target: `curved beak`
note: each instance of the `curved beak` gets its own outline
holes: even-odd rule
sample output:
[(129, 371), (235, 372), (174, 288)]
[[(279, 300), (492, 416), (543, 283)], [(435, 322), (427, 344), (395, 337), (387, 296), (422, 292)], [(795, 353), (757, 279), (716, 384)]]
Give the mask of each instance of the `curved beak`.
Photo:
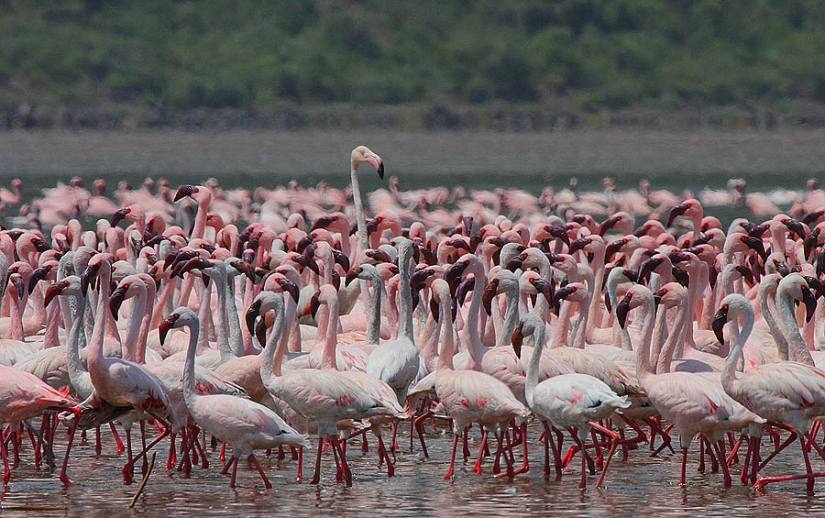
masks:
[(817, 304), (816, 298), (810, 289), (803, 287), (802, 291), (803, 295), (803, 302), (806, 307), (806, 322), (810, 322), (814, 315), (816, 310)]
[(721, 344), (724, 344), (724, 327), (728, 320), (728, 311), (729, 307), (727, 305), (723, 305), (717, 312), (712, 322), (712, 328), (717, 339)]
[(460, 261), (462, 262), (457, 262), (450, 266), (445, 275), (445, 280), (451, 285), (456, 279), (461, 277), (468, 266), (468, 262)]
[(557, 290), (555, 294), (555, 298), (554, 298), (556, 306), (559, 306), (560, 302), (565, 299), (576, 291), (575, 288), (571, 288), (570, 286), (565, 286)]
[(332, 216), (326, 215), (318, 218), (313, 224), (310, 230), (310, 232), (320, 228), (325, 229), (331, 224), (333, 223), (334, 219)]
[(298, 302), (300, 293), (299, 292), (299, 287), (293, 282), (286, 278), (279, 278), (277, 281), (278, 283), (284, 291), (289, 294), (296, 303)]
[(110, 297), (109, 302), (109, 308), (115, 320), (118, 320), (118, 313), (121, 306), (125, 297), (126, 292), (128, 288), (122, 285), (117, 287)]
[(196, 186), (185, 184), (180, 186), (174, 198), (175, 203), (184, 197), (190, 196), (196, 192)]
[(509, 260), (505, 266), (506, 269), (512, 272), (516, 272), (515, 271), (522, 268), (523, 262), (525, 258), (520, 254), (513, 257)]
[(784, 223), (787, 229), (792, 232), (801, 239), (805, 239), (805, 228), (800, 222), (792, 218), (788, 218)]
[(499, 284), (499, 279), (493, 279), (488, 284), (483, 290), (482, 299), (482, 303), (485, 310), (488, 316), (492, 315), (492, 302), (497, 293), (497, 291)]
[(603, 221), (600, 225), (598, 231), (598, 235), (603, 237), (605, 233), (609, 230), (613, 228), (620, 218), (619, 216), (612, 216)]
[(630, 303), (632, 299), (632, 295), (628, 294), (619, 303), (616, 308), (616, 317), (619, 324), (622, 328), (625, 328), (627, 317), (630, 310)]
[(310, 303), (310, 311), (311, 315), (312, 315), (314, 319), (320, 306), (320, 291), (317, 291), (312, 297)]
[(28, 293), (31, 294), (39, 281), (44, 279), (51, 269), (42, 267), (39, 267), (32, 271), (29, 278)]
[(667, 226), (668, 227), (672, 226), (672, 224), (675, 218), (685, 213), (689, 209), (688, 205), (684, 204), (679, 204), (673, 207), (670, 212), (668, 217)]
[(113, 214), (110, 223), (113, 228), (121, 221), (130, 213), (130, 209), (126, 207), (119, 209)]
[(753, 250), (757, 252), (762, 259), (765, 260), (767, 256), (762, 239), (750, 236), (743, 236), (741, 239), (743, 243)]
[(255, 335), (255, 323), (259, 315), (261, 304), (261, 300), (254, 300), (247, 310), (245, 314), (245, 320), (248, 330), (251, 335)]
[(582, 250), (586, 246), (587, 242), (587, 238), (581, 238), (575, 240), (570, 243), (568, 254), (572, 254), (579, 250)]
[(649, 225), (644, 224), (634, 230), (633, 235), (637, 237), (641, 237), (646, 235), (649, 233), (650, 227)]
[(517, 357), (521, 359), (521, 353), (523, 342), (524, 336), (521, 323), (519, 324), (514, 331), (511, 336), (511, 341), (513, 349)]
[(99, 271), (100, 265), (99, 263), (95, 263), (88, 266), (80, 276), (81, 288), (82, 292), (86, 293), (88, 289), (91, 280), (96, 277)]
[(163, 344), (169, 331), (175, 324), (179, 316), (177, 313), (173, 313), (161, 322), (158, 327), (160, 343)]
[(266, 323), (265, 319), (261, 319), (255, 328), (254, 333), (259, 343), (262, 347), (266, 347)]
[(52, 300), (57, 296), (61, 294), (68, 284), (66, 281), (59, 281), (49, 286), (46, 290), (44, 298), (44, 306), (48, 307)]

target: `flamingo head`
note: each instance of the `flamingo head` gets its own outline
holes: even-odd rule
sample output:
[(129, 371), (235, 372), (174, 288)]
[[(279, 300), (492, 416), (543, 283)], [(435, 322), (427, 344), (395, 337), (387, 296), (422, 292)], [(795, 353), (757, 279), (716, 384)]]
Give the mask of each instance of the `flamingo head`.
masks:
[(381, 179), (383, 180), (384, 176), (384, 164), (382, 158), (365, 146), (359, 146), (352, 150), (351, 159), (352, 167), (356, 168), (360, 165), (365, 164), (369, 164), (373, 166)]

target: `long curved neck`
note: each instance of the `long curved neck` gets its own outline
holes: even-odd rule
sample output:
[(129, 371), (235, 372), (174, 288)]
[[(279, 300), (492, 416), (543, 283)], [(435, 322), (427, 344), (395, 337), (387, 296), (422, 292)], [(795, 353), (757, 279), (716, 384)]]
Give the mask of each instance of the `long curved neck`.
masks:
[(529, 362), (526, 376), (525, 395), (528, 407), (532, 407), (534, 402), (534, 391), (539, 382), (539, 375), (541, 359), (545, 345), (545, 327), (543, 321), (538, 323), (533, 333), (534, 339), (534, 347), (532, 355)]
[[(672, 329), (662, 345), (660, 340), (659, 345), (660, 347), (658, 357), (656, 361), (655, 372), (660, 374), (671, 371), (671, 365), (674, 355), (678, 348), (679, 343), (682, 339), (683, 335), (682, 331), (687, 322), (687, 314), (683, 307), (677, 307), (677, 317)], [(660, 309), (661, 313), (665, 313), (664, 309)]]
[(351, 181), (353, 200), (356, 216), (358, 237), (359, 239), (359, 252), (367, 249), (368, 245), (366, 225), (366, 221), (361, 198), (360, 187), (357, 174), (357, 166), (353, 163), (351, 163)]
[(636, 348), (637, 352), (636, 357), (636, 365), (637, 375), (640, 383), (644, 383), (644, 378), (654, 374), (651, 362), (651, 356), (654, 345), (652, 342), (652, 334), (654, 314), (653, 300), (651, 299), (644, 302), (643, 307), (645, 312), (641, 337), (640, 342), (640, 346)]
[(235, 299), (234, 278), (229, 276), (226, 281), (225, 286), (227, 314), (227, 321), (229, 340), (230, 346), (234, 356), (239, 357), (245, 355), (244, 341)]
[(788, 344), (788, 354), (790, 360), (812, 366), (814, 366), (814, 362), (801, 334), (797, 324), (793, 309), (792, 296), (780, 287), (777, 293), (777, 301), (778, 311), (783, 324)]
[(79, 352), (79, 348), (81, 339), (81, 334), (85, 328), (82, 316), (85, 312), (86, 297), (80, 295), (75, 296), (76, 304), (76, 308), (69, 335), (67, 341), (67, 364), (70, 381), (80, 398), (85, 399), (91, 394), (91, 387), (89, 386), (88, 373), (83, 367)]
[(399, 288), (400, 295), (399, 308), (399, 337), (405, 337), (414, 343), (413, 328), (412, 298), (410, 282), (412, 255), (412, 243), (405, 239), (401, 244), (398, 257), (399, 263), (399, 275), (400, 279)]
[(571, 315), (573, 307), (573, 303), (569, 301), (565, 301), (560, 309), (558, 321), (555, 329), (551, 344), (551, 349), (556, 348), (563, 347), (568, 345), (568, 335)]
[(337, 359), (336, 354), (338, 326), (339, 319), (338, 314), (338, 304), (337, 297), (330, 297), (327, 303), (328, 308), (327, 315), (328, 320), (327, 325), (327, 333), (325, 339), (321, 369), (337, 370)]
[(768, 326), (775, 343), (777, 350), (778, 359), (781, 361), (789, 361), (789, 346), (782, 330), (776, 321), (772, 310), (769, 304), (770, 289), (762, 285), (759, 289), (758, 293), (760, 309), (763, 319)]
[(122, 345), (123, 349), (123, 358), (136, 363), (141, 363), (137, 357), (137, 344), (140, 330), (141, 322), (145, 313), (146, 297), (146, 293), (145, 289), (140, 289), (133, 299), (134, 303), (132, 307), (132, 311), (133, 315), (130, 321), (127, 336)]
[(585, 344), (586, 332), (588, 328), (588, 323), (593, 320), (587, 307), (585, 307), (583, 303), (578, 303), (579, 307), (580, 317), (578, 322), (577, 322), (572, 343), (572, 347), (580, 349), (584, 349)]
[(475, 278), (475, 286), (468, 311), (466, 320), (464, 324), (465, 342), (471, 357), (471, 369), (476, 370), (480, 369), (482, 357), (486, 352), (486, 348), (481, 341), (478, 326), (479, 314), (481, 309), (483, 292), (486, 281), (482, 268), (479, 264), (473, 271)]
[(381, 301), (383, 290), (383, 283), (379, 274), (370, 279), (372, 286), (372, 292), (370, 306), (370, 310), (367, 316), (367, 330), (366, 341), (367, 345), (378, 345), (380, 340), (381, 306)]
[(100, 317), (108, 313), (107, 297), (103, 291), (109, 286), (110, 278), (110, 268), (107, 264), (100, 268), (99, 281), (100, 291), (97, 302), (97, 313), (98, 317), (95, 321), (94, 329), (90, 340), (88, 346), (87, 366), (93, 381), (97, 377), (102, 377), (108, 375), (103, 364), (104, 357), (103, 352), (105, 329), (107, 326), (107, 319)]
[(237, 357), (230, 342), (226, 324), (228, 316), (227, 303), (227, 285), (225, 277), (221, 275), (214, 279), (216, 286), (218, 310), (218, 322), (216, 323), (217, 339), (221, 356), (221, 361), (225, 362)]
[(738, 336), (726, 359), (722, 372), (721, 379), (724, 390), (729, 393), (735, 392), (732, 390), (736, 379), (736, 372), (737, 366), (744, 361), (743, 354), (743, 347), (752, 330), (754, 321), (753, 311), (746, 310), (741, 312), (744, 317), (743, 324)]
[(195, 378), (195, 359), (199, 335), (200, 335), (200, 325), (198, 319), (192, 322), (187, 324), (189, 328), (190, 333), (183, 376), (183, 388), (185, 400), (188, 406), (198, 395)]
[(496, 346), (509, 346), (511, 336), (519, 319), (519, 301), (518, 303), (519, 294), (518, 285), (512, 287), (505, 292), (507, 308), (504, 320), (500, 330), (496, 337)]
[(437, 368), (438, 371), (445, 370), (453, 370), (453, 357), (456, 351), (452, 323), (452, 309), (450, 306), (449, 294), (447, 291), (440, 299), (439, 309), (440, 315), (440, 323), (442, 346), (441, 351), (438, 357)]
[(204, 237), (209, 206), (211, 202), (211, 193), (207, 190), (203, 188), (199, 188), (199, 193), (201, 190), (205, 191), (198, 202), (198, 207), (192, 232), (190, 239), (200, 238)]
[(284, 333), (284, 304), (282, 295), (275, 295), (279, 299), (275, 303), (275, 316), (271, 332), (268, 338), (261, 362), (260, 369), (260, 375), (264, 386), (268, 386), (273, 382), (274, 378), (280, 376), (282, 363), (286, 348), (286, 333)]

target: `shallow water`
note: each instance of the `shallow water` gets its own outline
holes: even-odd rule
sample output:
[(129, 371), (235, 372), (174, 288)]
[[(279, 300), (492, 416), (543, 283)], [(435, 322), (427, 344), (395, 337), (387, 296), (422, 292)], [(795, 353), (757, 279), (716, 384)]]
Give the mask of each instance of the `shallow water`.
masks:
[[(653, 458), (646, 446), (631, 452), (629, 460), (623, 463), (619, 453), (612, 461), (603, 490), (592, 489), (597, 476), (589, 476), (587, 490), (579, 490), (579, 456), (574, 459), (561, 481), (545, 480), (541, 473), (541, 447), (537, 441), (538, 427), (530, 426), (531, 471), (511, 481), (491, 477), (492, 460), (485, 459), (481, 476), (472, 472), (473, 461), (462, 465), (459, 460), (454, 481), (443, 481), (449, 458), (452, 436), (441, 431), (428, 433), (429, 460), (422, 459), (418, 446), (410, 454), (404, 425), (399, 438), (403, 449), (397, 454), (396, 477), (390, 478), (377, 468), (374, 450), (362, 455), (358, 440), (349, 445), (348, 456), (355, 480), (352, 489), (334, 482), (334, 467), (329, 451), (324, 456), (320, 486), (294, 483), (296, 461), (258, 457), (274, 488), (266, 491), (256, 472), (241, 461), (238, 471), (238, 488), (228, 488), (228, 476), (221, 475), (217, 451), (209, 454), (211, 465), (209, 469), (194, 468), (190, 479), (184, 479), (178, 471), (165, 471), (165, 449), (158, 449), (155, 467), (142, 495), (138, 499), (133, 512), (147, 516), (225, 515), (250, 516), (277, 513), (289, 516), (328, 514), (338, 516), (373, 514), (381, 516), (536, 515), (635, 515), (643, 510), (654, 515), (792, 514), (803, 512), (825, 512), (825, 499), (820, 495), (807, 498), (802, 480), (769, 486), (763, 494), (739, 485), (736, 474), (741, 465), (734, 466), (734, 487), (723, 489), (721, 474), (697, 473), (698, 447), (695, 443), (689, 460), (687, 487), (677, 487), (681, 457), (669, 453)], [(0, 502), (4, 516), (50, 516), (124, 514), (139, 484), (123, 486), (119, 470), (124, 459), (115, 455), (112, 441), (104, 441), (104, 455), (95, 457), (92, 443), (78, 446), (71, 456), (70, 473), (77, 485), (64, 488), (56, 477), (34, 472), (28, 448)], [(770, 474), (785, 474), (802, 464), (798, 449), (788, 449), (764, 470)], [(311, 469), (315, 451), (307, 452), (305, 470)], [(474, 454), (478, 444), (477, 439), (470, 444)], [(58, 456), (63, 452), (62, 443), (57, 448)]]

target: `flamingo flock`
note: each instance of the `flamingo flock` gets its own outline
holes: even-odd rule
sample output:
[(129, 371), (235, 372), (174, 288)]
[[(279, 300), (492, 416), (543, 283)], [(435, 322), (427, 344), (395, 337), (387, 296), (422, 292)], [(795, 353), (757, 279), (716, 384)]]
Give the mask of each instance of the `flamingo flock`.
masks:
[[(543, 476), (561, 478), (578, 454), (581, 489), (599, 471), (594, 487), (601, 488), (614, 456), (675, 454), (673, 432), (677, 430), (681, 456), (680, 486), (685, 484), (690, 447), (699, 443), (699, 471), (721, 472), (720, 484), (730, 487), (734, 468), (741, 483), (760, 489), (771, 483), (801, 481), (810, 495), (825, 471), (821, 421), (825, 410), (825, 285), (825, 194), (814, 184), (796, 198), (788, 216), (733, 181), (729, 200), (711, 193), (679, 197), (642, 185), (637, 196), (619, 195), (608, 181), (603, 198), (547, 189), (540, 198), (518, 191), (399, 191), (397, 178), (362, 201), (358, 168), (372, 168), (383, 180), (384, 160), (365, 146), (357, 146), (350, 156), (351, 192), (326, 187), (225, 192), (215, 181), (172, 189), (167, 182), (148, 181), (138, 190), (122, 185), (111, 200), (100, 180), (88, 194), (78, 178), (25, 205), (18, 179), (2, 194), (3, 207), (21, 206), (13, 228), (0, 229), (0, 442), (6, 486), (28, 449), (36, 467), (55, 469), (54, 448), (65, 448), (59, 479), (66, 485), (75, 435), (95, 429), (95, 451), (99, 456), (108, 439), (125, 459), (120, 475), (129, 485), (139, 464), (145, 475), (148, 451), (167, 440), (166, 468), (193, 478), (217, 457), (234, 488), (240, 457), (245, 458), (267, 488), (273, 487), (257, 455), (292, 456), (298, 484), (303, 482), (303, 451), (316, 448), (311, 485), (320, 483), (324, 453), (331, 452), (337, 484), (354, 485), (347, 444), (360, 440), (364, 453), (374, 435), (379, 468), (394, 477), (399, 430), (408, 425), (411, 443), (428, 462), (432, 427), (443, 422), (454, 434), (445, 480), (455, 478), (459, 445), (466, 463), (472, 435), (481, 434), (473, 471), (511, 479), (530, 471), (530, 457), (543, 445)], [(747, 205), (755, 221), (738, 218), (726, 229), (703, 209), (719, 202)], [(769, 463), (798, 442), (802, 459), (797, 472), (776, 474)]]

